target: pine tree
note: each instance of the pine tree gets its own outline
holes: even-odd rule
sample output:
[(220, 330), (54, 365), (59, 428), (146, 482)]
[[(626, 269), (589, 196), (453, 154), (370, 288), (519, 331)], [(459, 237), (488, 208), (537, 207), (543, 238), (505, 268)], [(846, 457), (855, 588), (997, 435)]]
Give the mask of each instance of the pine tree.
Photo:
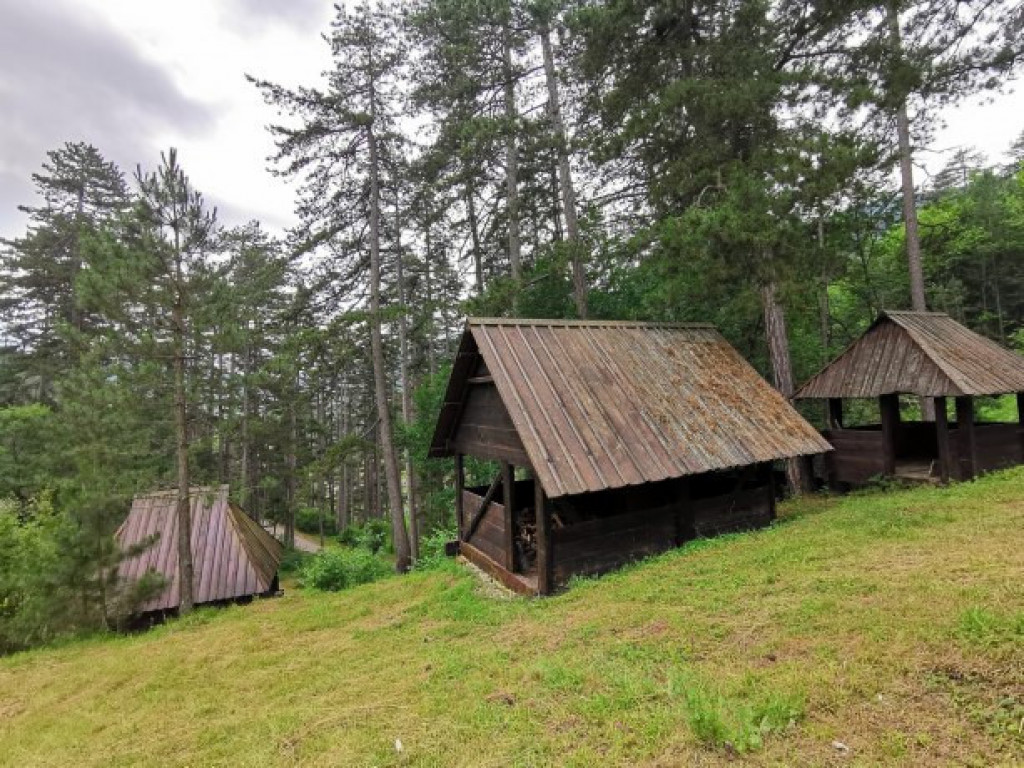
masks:
[(339, 8), (329, 39), (334, 60), (326, 91), (306, 88), (291, 90), (265, 81), (253, 80), (268, 100), (302, 121), (298, 128), (274, 127), (278, 143), (277, 160), (285, 165), (284, 173), (307, 173), (299, 207), (307, 243), (322, 243), (366, 264), (365, 282), (369, 295), (367, 310), (379, 434), (398, 571), (408, 570), (411, 558), (401, 488), (401, 473), (395, 445), (384, 345), (381, 294), (385, 231), (384, 191), (388, 184), (385, 174), (395, 128), (395, 113), (401, 102), (398, 81), (404, 58), (400, 37), (394, 33), (400, 26), (398, 18), (382, 6), (366, 3), (349, 10)]
[(193, 607), (193, 570), (191, 553), (189, 391), (187, 368), (190, 357), (189, 342), (198, 336), (200, 328), (213, 326), (208, 314), (224, 309), (217, 299), (218, 273), (210, 259), (216, 246), (216, 212), (207, 209), (201, 194), (193, 188), (177, 159), (174, 148), (162, 155), (162, 163), (155, 172), (135, 171), (139, 200), (120, 232), (110, 232), (93, 250), (89, 268), (79, 281), (91, 305), (118, 326), (107, 339), (136, 360), (161, 360), (168, 363), (175, 439), (178, 531), (178, 553), (181, 595), (180, 611), (187, 614)]
[(121, 171), (112, 163), (106, 161), (95, 147), (82, 143), (69, 143), (49, 152), (40, 172), (32, 176), (41, 203), (19, 207), (30, 217), (26, 236), (0, 243), (5, 250), (0, 281), (0, 311), (4, 316), (6, 334), (16, 340), (22, 352), (17, 373), (23, 385), (22, 394), (32, 398), (52, 400), (53, 382), (74, 365), (77, 353), (73, 338), (87, 329), (95, 320), (81, 310), (75, 288), (75, 281), (83, 266), (83, 245), (90, 236), (126, 209), (129, 203), (129, 193)]

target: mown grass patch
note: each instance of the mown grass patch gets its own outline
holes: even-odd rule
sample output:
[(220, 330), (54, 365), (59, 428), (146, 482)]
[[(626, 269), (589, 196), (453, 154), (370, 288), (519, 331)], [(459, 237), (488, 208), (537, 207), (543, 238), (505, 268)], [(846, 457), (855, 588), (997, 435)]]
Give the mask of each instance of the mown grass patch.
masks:
[(490, 598), (467, 571), (453, 564), (332, 594), (289, 590), (283, 598), (197, 614), (142, 635), (89, 640), (0, 660), (0, 763), (13, 765), (312, 764), (403, 766), (680, 765), (1011, 764), (1020, 757), (1021, 613), (1024, 603), (1024, 470), (952, 487), (812, 498), (782, 505), (780, 523), (769, 530), (698, 542), (599, 579), (579, 580), (566, 593), (544, 600)]

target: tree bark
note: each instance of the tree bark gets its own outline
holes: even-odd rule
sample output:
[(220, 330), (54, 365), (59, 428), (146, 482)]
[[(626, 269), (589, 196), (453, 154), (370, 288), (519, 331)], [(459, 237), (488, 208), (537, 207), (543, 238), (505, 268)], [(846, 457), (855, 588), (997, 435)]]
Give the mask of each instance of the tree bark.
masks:
[[(467, 179), (465, 192), (468, 222), (470, 229), (476, 284), (476, 290), (478, 295), (482, 293), (484, 288), (484, 277), (482, 256), (478, 223), (475, 204), (475, 192), (471, 179)], [(429, 224), (428, 226), (428, 238), (429, 236)]]
[(540, 24), (539, 30), (548, 95), (547, 110), (557, 149), (558, 163), (558, 175), (562, 212), (566, 227), (567, 238), (571, 251), (571, 257), (574, 299), (578, 317), (586, 319), (588, 310), (587, 306), (588, 290), (583, 252), (580, 244), (576, 196), (569, 160), (567, 142), (561, 108), (548, 22), (544, 20)]
[(367, 129), (370, 181), (370, 303), (369, 320), (375, 397), (379, 421), (378, 427), (384, 467), (396, 560), (395, 567), (397, 572), (406, 572), (410, 566), (411, 556), (402, 500), (399, 465), (394, 443), (386, 378), (380, 312), (381, 255), (380, 250), (381, 206), (380, 173), (377, 140), (373, 124), (375, 114), (373, 86), (371, 81), (370, 90), (370, 124)]
[[(774, 277), (770, 277), (761, 287), (762, 301), (766, 335), (775, 386), (787, 400), (791, 399), (795, 390), (788, 337), (783, 309), (777, 295), (777, 285)], [(809, 489), (810, 479), (800, 458), (786, 460), (786, 473), (791, 492), (796, 496)]]
[[(407, 305), (405, 289), (404, 258), (401, 242), (401, 227), (400, 202), (396, 191), (396, 274), (398, 286), (399, 314), (398, 333), (399, 337), (400, 375), (402, 418), (406, 425), (410, 424), (413, 418), (412, 385), (409, 370), (409, 352), (407, 322)], [(418, 501), (412, 450), (405, 448), (405, 465), (408, 503), (409, 510), (408, 531), (411, 561), (417, 561), (419, 554), (418, 550), (419, 536), (417, 518)]]
[(181, 276), (179, 265), (178, 274), (178, 285), (172, 310), (173, 330), (173, 366), (177, 472), (177, 498), (179, 589), (180, 598), (179, 613), (185, 615), (191, 612), (194, 604), (193, 587), (194, 566), (191, 547), (192, 529), (188, 445), (187, 406), (185, 380), (185, 352), (184, 345), (185, 327), (184, 310), (180, 284)]
[(510, 22), (506, 22), (503, 28), (502, 51), (503, 58), (504, 106), (506, 122), (506, 173), (508, 236), (508, 251), (511, 275), (517, 294), (522, 278), (520, 230), (519, 225), (518, 156), (516, 137), (517, 110), (515, 102), (515, 87), (512, 60), (512, 48)]

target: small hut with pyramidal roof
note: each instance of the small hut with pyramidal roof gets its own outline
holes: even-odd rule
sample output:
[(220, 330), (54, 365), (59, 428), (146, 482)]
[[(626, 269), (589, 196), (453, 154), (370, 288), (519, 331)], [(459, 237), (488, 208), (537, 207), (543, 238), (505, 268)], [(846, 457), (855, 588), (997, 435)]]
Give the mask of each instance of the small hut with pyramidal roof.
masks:
[[(282, 554), (282, 545), (229, 499), (229, 486), (223, 485), (218, 487), (194, 488), (190, 491), (192, 523), (191, 545), (194, 568), (193, 596), (195, 605), (232, 602), (274, 593), (279, 589), (277, 573)], [(125, 559), (120, 566), (120, 576), (130, 582), (136, 582), (148, 572), (160, 574), (167, 581), (166, 588), (137, 609), (140, 614), (175, 611), (180, 605), (178, 543), (177, 491), (164, 491), (137, 496), (125, 521), (117, 531), (116, 537), (123, 550), (140, 545), (156, 535), (155, 543), (136, 556)]]
[[(930, 312), (884, 311), (858, 339), (797, 391), (795, 398), (826, 400), (828, 428), (822, 433), (835, 448), (825, 458), (825, 471), (830, 485), (840, 488), (862, 484), (873, 477), (884, 476), (923, 481), (967, 480), (982, 472), (1024, 463), (1024, 358), (972, 331), (945, 314)], [(975, 397), (1016, 394), (1018, 420), (1011, 422), (980, 422), (976, 417)], [(851, 399), (878, 400), (879, 423), (852, 426), (844, 419), (844, 401)], [(935, 421), (903, 419), (901, 412), (900, 395), (931, 399), (934, 403)], [(946, 412), (952, 404), (956, 421)]]
[[(829, 444), (709, 325), (680, 326), (630, 322), (543, 320), (469, 319), (461, 341), (430, 448), (430, 456), (456, 459), (456, 514), (461, 554), (518, 593), (546, 594), (576, 575), (597, 574), (697, 537), (769, 524), (775, 515), (774, 461), (829, 451)], [(489, 484), (467, 487), (465, 457), (494, 462), (497, 470)]]

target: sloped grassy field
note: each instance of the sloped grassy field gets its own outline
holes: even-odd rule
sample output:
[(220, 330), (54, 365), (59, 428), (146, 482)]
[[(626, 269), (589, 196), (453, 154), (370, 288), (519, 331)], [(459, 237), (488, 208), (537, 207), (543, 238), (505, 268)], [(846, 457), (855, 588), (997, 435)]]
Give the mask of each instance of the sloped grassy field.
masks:
[(392, 579), (336, 595), (297, 591), (246, 607), (204, 611), (146, 634), (79, 642), (0, 660), (0, 763), (11, 765), (349, 765), (353, 766), (716, 765), (1015, 765), (1024, 758), (1024, 470), (954, 487), (803, 500), (783, 507), (781, 522), (770, 530), (700, 542), (602, 579), (577, 583), (565, 595), (541, 601), (490, 597), (472, 576), (454, 564), (444, 571)]

